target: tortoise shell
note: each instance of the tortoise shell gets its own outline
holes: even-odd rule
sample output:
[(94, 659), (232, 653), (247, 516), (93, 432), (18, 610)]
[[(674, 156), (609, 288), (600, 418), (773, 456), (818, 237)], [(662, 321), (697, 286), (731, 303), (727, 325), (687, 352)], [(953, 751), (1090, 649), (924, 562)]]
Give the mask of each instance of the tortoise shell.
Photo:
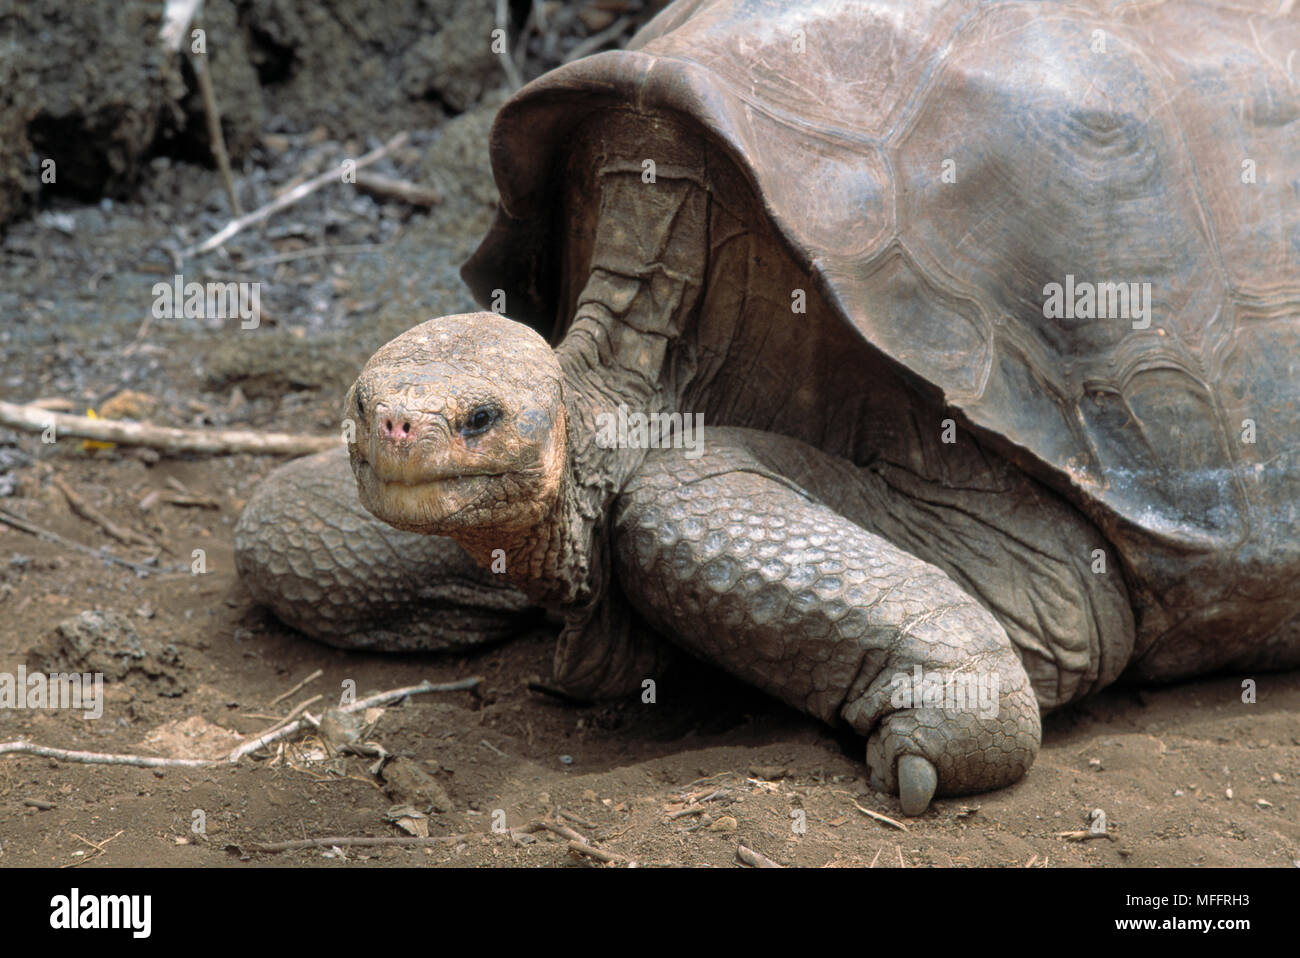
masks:
[(1182, 629), (1222, 620), (1223, 606), (1274, 604), (1278, 614), (1254, 615), (1262, 635), (1295, 616), (1300, 567), (1300, 18), (1273, 15), (1278, 3), (1110, 4), (895, 0), (680, 0), (646, 26), (627, 49), (578, 60), (527, 85), (502, 109), (493, 132), (492, 159), (501, 198), (496, 223), (463, 274), (482, 302), (504, 287), (514, 317), (552, 328), (560, 312), (555, 253), (567, 237), (554, 185), (574, 129), (593, 113), (626, 107), (681, 118), (738, 167), (790, 256), (813, 276), (821, 296), (866, 345), (920, 380), (965, 428), (1084, 510), (1118, 549), (1132, 583), (1161, 595), (1160, 606), (1196, 605)]

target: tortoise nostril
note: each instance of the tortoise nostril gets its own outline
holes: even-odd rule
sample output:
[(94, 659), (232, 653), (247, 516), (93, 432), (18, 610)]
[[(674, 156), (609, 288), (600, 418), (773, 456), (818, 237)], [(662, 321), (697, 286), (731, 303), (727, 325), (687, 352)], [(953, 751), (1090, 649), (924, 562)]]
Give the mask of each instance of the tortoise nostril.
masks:
[(396, 417), (388, 415), (378, 422), (378, 432), (386, 440), (396, 443), (404, 443), (414, 441), (420, 434), (419, 427), (419, 420), (400, 415)]

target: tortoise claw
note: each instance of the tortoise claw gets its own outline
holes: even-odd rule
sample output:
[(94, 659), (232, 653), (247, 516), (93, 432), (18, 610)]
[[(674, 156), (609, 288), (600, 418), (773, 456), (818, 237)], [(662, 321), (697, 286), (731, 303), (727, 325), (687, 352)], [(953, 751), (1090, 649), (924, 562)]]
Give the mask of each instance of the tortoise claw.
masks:
[(937, 788), (937, 772), (933, 764), (927, 759), (919, 755), (907, 754), (899, 757), (897, 764), (897, 772), (900, 802), (903, 813), (910, 817), (918, 816), (926, 811)]

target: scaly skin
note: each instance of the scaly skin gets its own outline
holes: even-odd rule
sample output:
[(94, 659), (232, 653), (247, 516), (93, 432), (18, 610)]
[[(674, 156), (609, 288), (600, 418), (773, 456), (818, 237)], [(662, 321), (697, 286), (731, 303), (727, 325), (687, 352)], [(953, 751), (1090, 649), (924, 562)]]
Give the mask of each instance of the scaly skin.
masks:
[[(652, 451), (620, 497), (615, 518), (615, 554), (622, 592), (663, 634), (743, 680), (830, 724), (846, 724), (867, 738), (866, 756), (873, 786), (899, 791), (898, 761), (907, 754), (932, 762), (944, 795), (1000, 788), (1020, 778), (1032, 763), (1040, 744), (1039, 705), (1009, 636), (992, 614), (939, 569), (852, 523), (761, 462), (747, 447), (754, 441), (813, 458), (821, 454), (794, 439), (736, 429), (711, 430), (705, 454), (694, 460), (673, 449)], [(971, 677), (990, 691), (992, 707), (922, 708), (895, 696), (899, 681), (911, 687), (916, 668), (927, 674)], [(903, 794), (904, 812), (923, 810), (931, 795)]]
[[(737, 465), (744, 450), (710, 447), (710, 457), (688, 466), (642, 449), (606, 448), (597, 442), (597, 416), (623, 404), (640, 412), (673, 411), (690, 364), (672, 353), (711, 281), (710, 263), (726, 268), (708, 246), (740, 235), (725, 221), (731, 200), (715, 208), (701, 184), (721, 175), (706, 162), (700, 143), (669, 124), (638, 117), (614, 141), (653, 143), (660, 164), (653, 190), (641, 180), (639, 156), (604, 155), (598, 187), (574, 217), (595, 229), (566, 337), (554, 350), (530, 328), (489, 312), (445, 317), (422, 323), (385, 346), (366, 364), (345, 401), (345, 415), (356, 425), (349, 452), (362, 506), (397, 529), (453, 538), (483, 568), (505, 569), (503, 577), (564, 622), (556, 659), (557, 682), (587, 697), (627, 694), (658, 673), (665, 658), (661, 634), (825, 720), (846, 723), (866, 737), (873, 781), (899, 793), (906, 813), (919, 815), (934, 794), (956, 794), (1003, 785), (1020, 777), (1033, 759), (1041, 730), (1032, 690), (1005, 630), (953, 577), (804, 494), (776, 468)], [(789, 574), (768, 588), (740, 579), (723, 602), (673, 602), (673, 592), (693, 581), (690, 557), (675, 565), (651, 549), (634, 549), (647, 521), (689, 548), (688, 529), (657, 505), (684, 496), (698, 516), (716, 509), (741, 517), (732, 525), (789, 529), (791, 541), (774, 538), (765, 548), (791, 547), (802, 529), (826, 538), (829, 549), (804, 551), (781, 559)], [(893, 678), (916, 667), (998, 677), (995, 714), (902, 707), (891, 699)], [(279, 543), (244, 546), (245, 581), (265, 581), (267, 595), (280, 588)], [(770, 632), (763, 602), (784, 592), (795, 612), (780, 637)], [(404, 594), (372, 583), (349, 591), (351, 597)], [(303, 611), (280, 597), (281, 615), (293, 624)], [(331, 576), (299, 557), (295, 574)], [(320, 557), (319, 538), (308, 522), (308, 552)], [(291, 507), (262, 503), (283, 522)], [(742, 541), (723, 538), (721, 548), (740, 550)], [(707, 479), (696, 468), (721, 470)]]
[[(568, 340), (553, 355), (536, 332), (493, 313), (431, 319), (391, 342), (366, 365), (348, 398), (360, 417), (350, 450), (363, 506), (400, 528), (453, 537), (484, 567), (505, 561), (504, 576), (566, 622), (559, 658), (585, 658), (577, 689), (588, 694), (623, 694), (654, 673), (659, 659), (643, 631), (645, 619), (672, 640), (826, 721), (842, 721), (866, 736), (873, 781), (899, 793), (907, 814), (923, 812), (934, 794), (960, 794), (1005, 785), (1019, 778), (1033, 761), (1040, 735), (1037, 701), (1012, 644), (999, 622), (944, 572), (843, 518), (745, 450), (742, 430), (710, 437), (708, 455), (693, 463), (680, 453), (604, 448), (597, 443), (584, 382), (564, 375), (575, 363)], [(979, 707), (907, 708), (895, 699), (895, 676), (911, 677), (916, 666), (929, 673), (977, 675), (993, 695)], [(487, 387), (503, 353), (518, 357), (527, 373), (500, 373), (494, 389)], [(765, 530), (772, 540), (751, 556), (751, 530)], [(591, 648), (608, 650), (591, 668)]]
[(518, 634), (537, 614), (521, 594), (479, 566), (452, 540), (400, 531), (374, 518), (360, 506), (346, 451), (341, 448), (290, 462), (276, 470), (255, 490), (235, 529), (236, 565), (248, 590), (287, 624), (319, 640), (344, 648), (389, 651), (439, 650), (474, 645)]
[[(1062, 137), (1000, 150), (978, 137), (962, 180), (976, 189), (942, 187), (917, 157), (948, 155), (952, 113), (923, 102), (938, 88), (997, 126), (1020, 74), (998, 75), (999, 43), (1021, 43), (1018, 31), (966, 31), (968, 60), (912, 59), (913, 27), (868, 31), (902, 101), (867, 97), (828, 127), (823, 100), (860, 71), (819, 57), (753, 73), (736, 55), (767, 41), (717, 47), (722, 21), (706, 14), (641, 51), (593, 59), (537, 84), (504, 109), (493, 141), (503, 198), (497, 225), (467, 273), (483, 303), (508, 290), (516, 315), (556, 329), (554, 352), (536, 333), (492, 313), (439, 318), (402, 335), (372, 357), (346, 400), (357, 431), (349, 453), (363, 507), (401, 530), (453, 537), (480, 566), (494, 569), (565, 622), (555, 661), (558, 680), (583, 695), (625, 695), (662, 666), (661, 635), (826, 721), (846, 723), (866, 737), (872, 780), (897, 791), (908, 815), (924, 810), (933, 794), (958, 794), (1014, 782), (1034, 758), (1039, 713), (1101, 689), (1123, 672), (1167, 680), (1214, 667), (1300, 663), (1295, 601), (1294, 470), (1278, 469), (1294, 419), (1280, 364), (1295, 336), (1285, 292), (1254, 289), (1238, 255), (1229, 297), (1166, 295), (1160, 328), (1051, 321), (1024, 298), (1049, 276), (1129, 262), (1134, 277), (1211, 291), (1221, 258), (1186, 244), (1165, 258), (1151, 222), (1240, 223), (1240, 184), (1180, 194), (1128, 148), (1101, 157), (1093, 124), (1056, 122), (1083, 104), (1058, 83), (1020, 105)], [(390, 613), (445, 571), (434, 563), (378, 557), (384, 535), (354, 530), (353, 505), (300, 508), (289, 482), (273, 500), (254, 500), (240, 571), (288, 620), (361, 646), (374, 636), (344, 605)], [(1117, 212), (1096, 190), (1107, 169), (1135, 188), (1115, 194), (1148, 210), (1147, 226), (1088, 247), (1086, 231), (1059, 228), (1059, 196), (982, 190), (979, 171), (1057, 169), (1073, 153), (1098, 160), (1072, 165), (1080, 208), (1104, 226)], [(622, 406), (641, 414), (708, 410), (707, 455), (601, 447), (595, 418)], [(901, 701), (893, 680), (914, 670), (997, 678), (997, 710)], [(1268, 413), (1257, 454), (1223, 445), (1245, 415)], [(393, 566), (372, 582), (347, 567), (361, 553)], [(1107, 87), (1087, 55), (1079, 92)], [(853, 37), (852, 10), (824, 22)]]

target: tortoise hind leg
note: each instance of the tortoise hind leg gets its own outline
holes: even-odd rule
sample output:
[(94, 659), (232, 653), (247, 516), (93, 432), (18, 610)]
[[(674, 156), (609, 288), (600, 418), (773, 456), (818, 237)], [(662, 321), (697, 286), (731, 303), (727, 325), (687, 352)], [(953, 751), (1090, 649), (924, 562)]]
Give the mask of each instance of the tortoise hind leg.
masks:
[(693, 460), (679, 450), (652, 450), (616, 504), (614, 551), (619, 585), (635, 609), (675, 643), (809, 714), (833, 724), (845, 723), (867, 738), (866, 759), (874, 786), (900, 794), (906, 814), (920, 814), (933, 794), (952, 795), (991, 790), (1017, 781), (1031, 765), (1040, 744), (1039, 709), (1027, 675), (1005, 630), (991, 614), (938, 567), (914, 557), (817, 502), (790, 481), (768, 469), (739, 442), (728, 442), (727, 430), (710, 431), (707, 453)]
[(241, 579), (252, 595), (286, 624), (328, 644), (344, 648), (383, 651), (441, 650), (472, 645), (520, 633), (537, 614), (521, 594), (478, 565), (451, 539), (399, 531), (369, 514), (360, 504), (346, 449), (342, 448), (291, 461), (275, 470), (255, 489), (235, 528), (235, 561)]

